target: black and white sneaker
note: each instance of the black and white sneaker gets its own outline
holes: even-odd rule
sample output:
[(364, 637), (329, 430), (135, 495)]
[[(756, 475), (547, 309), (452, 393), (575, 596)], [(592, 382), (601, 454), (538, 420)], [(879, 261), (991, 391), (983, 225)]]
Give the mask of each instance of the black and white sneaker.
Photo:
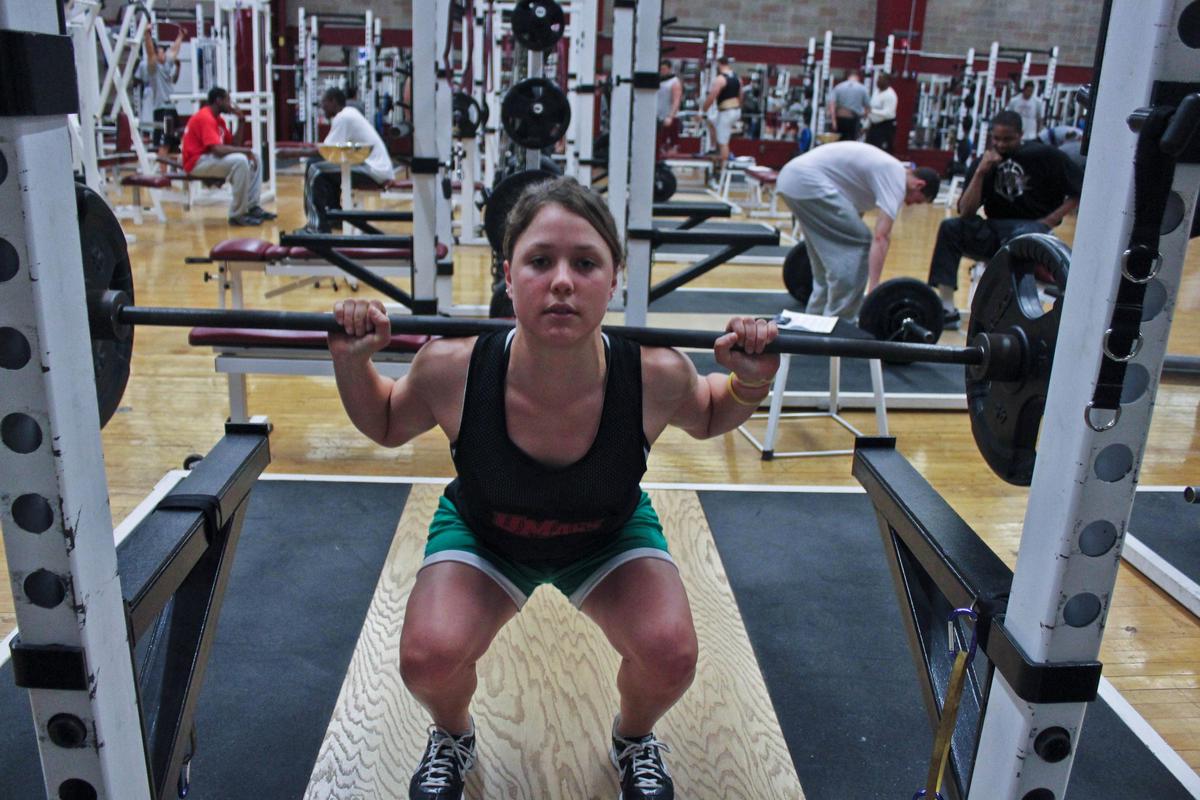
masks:
[(960, 312), (956, 309), (953, 310), (943, 309), (943, 330), (948, 330), (952, 331), (959, 330), (961, 323), (961, 317)]
[(426, 750), (418, 767), (410, 782), (409, 800), (461, 800), (464, 789), (465, 776), (476, 762), (475, 731), (455, 736), (432, 724), (429, 729), (429, 737)]
[(670, 752), (670, 747), (651, 734), (634, 739), (619, 736), (616, 732), (616, 724), (614, 720), (610, 758), (619, 773), (621, 791), (618, 800), (674, 800), (673, 780), (662, 758), (662, 752)]

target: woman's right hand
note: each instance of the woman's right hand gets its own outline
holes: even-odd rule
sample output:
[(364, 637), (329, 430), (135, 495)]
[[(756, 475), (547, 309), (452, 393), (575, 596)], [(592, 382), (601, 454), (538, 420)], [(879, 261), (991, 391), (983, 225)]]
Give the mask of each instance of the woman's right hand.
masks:
[(336, 320), (342, 330), (328, 333), (329, 350), (334, 358), (367, 359), (388, 345), (391, 338), (391, 326), (383, 304), (378, 300), (357, 300), (352, 299), (335, 302), (333, 312)]

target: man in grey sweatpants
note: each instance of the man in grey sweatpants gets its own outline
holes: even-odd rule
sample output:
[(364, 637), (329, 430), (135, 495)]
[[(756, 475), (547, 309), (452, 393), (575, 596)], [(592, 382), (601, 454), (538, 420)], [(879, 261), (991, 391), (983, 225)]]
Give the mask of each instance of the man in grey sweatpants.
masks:
[[(845, 141), (820, 146), (790, 161), (780, 172), (775, 187), (796, 218), (803, 232), (813, 272), (813, 289), (805, 312), (812, 314), (835, 316), (852, 323), (857, 317), (865, 295), (879, 283), (890, 240), (892, 226), (902, 206), (930, 202), (936, 196), (940, 182), (937, 173), (928, 168), (913, 168), (870, 144)], [(879, 211), (873, 232), (862, 220), (862, 215), (873, 208)]]

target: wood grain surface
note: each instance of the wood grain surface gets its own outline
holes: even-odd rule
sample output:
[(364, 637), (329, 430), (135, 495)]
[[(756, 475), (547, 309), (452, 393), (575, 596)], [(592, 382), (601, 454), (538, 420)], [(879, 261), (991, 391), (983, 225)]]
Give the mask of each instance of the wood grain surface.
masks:
[[(476, 724), (479, 760), (469, 777), (467, 797), (542, 800), (557, 798), (614, 798), (617, 794), (616, 772), (607, 758), (609, 735), (617, 703), (615, 680), (618, 658), (595, 625), (575, 609), (552, 587), (541, 587), (516, 618), (505, 627), (479, 665), (479, 684), (472, 710)], [(661, 722), (655, 733), (673, 749), (667, 756), (679, 797), (736, 800), (804, 797), (701, 507), (694, 491), (659, 491), (651, 493), (691, 599), (700, 645), (697, 679), (684, 697)], [(397, 653), (404, 608), (420, 560), (426, 531), (440, 488), (416, 485), (411, 492), (315, 766), (306, 800), (380, 800), (402, 796), (425, 745), (428, 715), (407, 692), (400, 679)]]

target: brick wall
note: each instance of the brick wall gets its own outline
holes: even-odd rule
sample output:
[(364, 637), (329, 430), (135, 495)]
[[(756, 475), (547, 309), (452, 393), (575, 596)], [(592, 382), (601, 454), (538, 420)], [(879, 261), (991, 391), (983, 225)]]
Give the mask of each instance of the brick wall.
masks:
[[(1096, 0), (1003, 0), (928, 0), (923, 50), (963, 54), (972, 46), (985, 55), (997, 31), (1003, 31), (1001, 45), (1046, 49), (1059, 45), (1061, 63), (1091, 66), (1102, 4)], [(820, 38), (827, 29), (838, 35), (872, 36), (878, 0), (664, 0), (664, 17), (677, 16), (683, 25), (714, 27), (724, 22), (728, 39), (804, 46), (810, 36)], [(371, 7), (387, 28), (410, 28), (412, 0), (371, 0)], [(361, 12), (365, 4), (343, 0), (305, 0), (302, 5), (310, 12)], [(302, 3), (290, 1), (288, 25), (296, 25), (296, 10)], [(611, 2), (606, 2), (605, 33), (611, 29)]]
[(782, 0), (664, 0), (664, 17), (678, 16), (680, 24), (717, 27), (720, 23), (725, 23), (727, 39), (804, 46), (809, 37), (821, 38), (826, 30), (833, 30), (836, 35), (871, 36), (874, 32), (876, 0), (805, 0), (801, 2)]
[(1060, 48), (1060, 64), (1092, 66), (1103, 4), (1094, 0), (1056, 0), (1050, 3), (1039, 0), (928, 0), (922, 50), (965, 55), (970, 46), (985, 58), (994, 38), (1003, 47), (1019, 47), (1049, 50), (1053, 45)]
[(411, 10), (414, 0), (372, 0), (368, 3), (348, 0), (289, 0), (287, 25), (292, 26), (297, 24), (298, 10), (302, 5), (308, 13), (330, 12), (360, 14), (364, 13), (367, 8), (371, 9), (376, 18), (381, 19), (384, 28), (399, 28), (406, 29), (411, 27)]

